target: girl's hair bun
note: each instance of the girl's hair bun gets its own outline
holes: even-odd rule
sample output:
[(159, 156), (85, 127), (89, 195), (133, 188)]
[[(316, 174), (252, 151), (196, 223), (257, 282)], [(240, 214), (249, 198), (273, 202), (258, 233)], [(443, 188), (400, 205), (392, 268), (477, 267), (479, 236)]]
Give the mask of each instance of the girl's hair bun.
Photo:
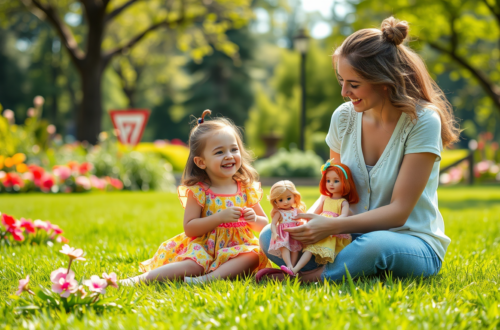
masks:
[(403, 42), (406, 38), (408, 34), (409, 30), (409, 26), (408, 22), (399, 20), (391, 16), (383, 21), (381, 25), (381, 29), (384, 39), (388, 42), (392, 43), (397, 46)]

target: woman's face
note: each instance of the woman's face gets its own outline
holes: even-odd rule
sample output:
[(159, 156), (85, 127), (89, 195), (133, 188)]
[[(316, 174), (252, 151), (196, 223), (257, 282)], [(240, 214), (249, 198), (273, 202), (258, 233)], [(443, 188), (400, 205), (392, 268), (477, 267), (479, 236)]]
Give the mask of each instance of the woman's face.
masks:
[(386, 91), (382, 85), (374, 85), (366, 81), (357, 74), (354, 69), (346, 58), (340, 56), (337, 68), (339, 81), (342, 87), (342, 96), (350, 98), (356, 112), (362, 112), (383, 106), (386, 97)]

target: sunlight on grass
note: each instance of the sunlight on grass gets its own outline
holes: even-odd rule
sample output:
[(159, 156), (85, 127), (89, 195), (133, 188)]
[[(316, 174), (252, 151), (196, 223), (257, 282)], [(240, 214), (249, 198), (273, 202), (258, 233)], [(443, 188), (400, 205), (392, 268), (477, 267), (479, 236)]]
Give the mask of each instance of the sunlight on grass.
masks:
[[(188, 286), (178, 282), (120, 289), (128, 292), (135, 289), (137, 298), (142, 297), (132, 313), (109, 312), (99, 315), (89, 311), (81, 317), (52, 310), (38, 312), (34, 315), (13, 315), (12, 310), (17, 300), (11, 295), (16, 291), (19, 278), (30, 275), (32, 285), (50, 286), (49, 274), (53, 269), (66, 266), (67, 260), (58, 252), (59, 246), (1, 248), (0, 287), (0, 327), (5, 328), (60, 328), (83, 329), (91, 328), (128, 329), (144, 328), (173, 329), (231, 328), (235, 329), (336, 328), (383, 329), (410, 328), (433, 329), (494, 329), (500, 326), (500, 201), (500, 188), (492, 186), (477, 187), (447, 187), (439, 189), (440, 207), (445, 219), (446, 232), (452, 239), (443, 268), (438, 276), (427, 279), (414, 279), (372, 278), (354, 281), (354, 290), (348, 281), (302, 285), (294, 281), (256, 285), (253, 278), (234, 281), (219, 281), (206, 286)], [(75, 273), (86, 278), (94, 274), (115, 271), (121, 278), (137, 274), (137, 263), (152, 256), (161, 242), (181, 232), (183, 211), (175, 194), (165, 193), (136, 193), (123, 192), (62, 195), (3, 195), (0, 201), (0, 211), (20, 217), (53, 221), (63, 228), (71, 246), (83, 248), (86, 253), (87, 262), (73, 264)], [(317, 189), (301, 187), (307, 205), (311, 205), (317, 196)], [(263, 199), (262, 205), (268, 213), (271, 206)], [(114, 289), (110, 289), (110, 294), (120, 294)]]

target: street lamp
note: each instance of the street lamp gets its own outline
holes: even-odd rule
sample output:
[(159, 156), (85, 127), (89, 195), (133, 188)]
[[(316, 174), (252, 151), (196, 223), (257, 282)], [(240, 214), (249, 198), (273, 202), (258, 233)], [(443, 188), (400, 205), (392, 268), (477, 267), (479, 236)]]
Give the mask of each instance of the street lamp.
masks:
[(309, 43), (310, 38), (306, 33), (304, 29), (300, 29), (298, 34), (293, 38), (294, 46), (295, 50), (301, 54), (301, 78), (302, 98), (302, 102), (300, 132), (300, 149), (305, 151), (305, 137), (306, 115), (306, 100), (305, 67), (306, 55)]

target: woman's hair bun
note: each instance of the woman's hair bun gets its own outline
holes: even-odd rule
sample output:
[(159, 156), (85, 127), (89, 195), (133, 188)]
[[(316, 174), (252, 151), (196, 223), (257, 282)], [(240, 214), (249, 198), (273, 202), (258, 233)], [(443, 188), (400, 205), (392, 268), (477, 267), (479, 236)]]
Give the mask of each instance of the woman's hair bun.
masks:
[(386, 41), (392, 43), (397, 46), (403, 42), (406, 38), (408, 34), (409, 30), (409, 26), (408, 22), (399, 20), (391, 16), (391, 17), (387, 18), (382, 22), (381, 27), (382, 35)]

